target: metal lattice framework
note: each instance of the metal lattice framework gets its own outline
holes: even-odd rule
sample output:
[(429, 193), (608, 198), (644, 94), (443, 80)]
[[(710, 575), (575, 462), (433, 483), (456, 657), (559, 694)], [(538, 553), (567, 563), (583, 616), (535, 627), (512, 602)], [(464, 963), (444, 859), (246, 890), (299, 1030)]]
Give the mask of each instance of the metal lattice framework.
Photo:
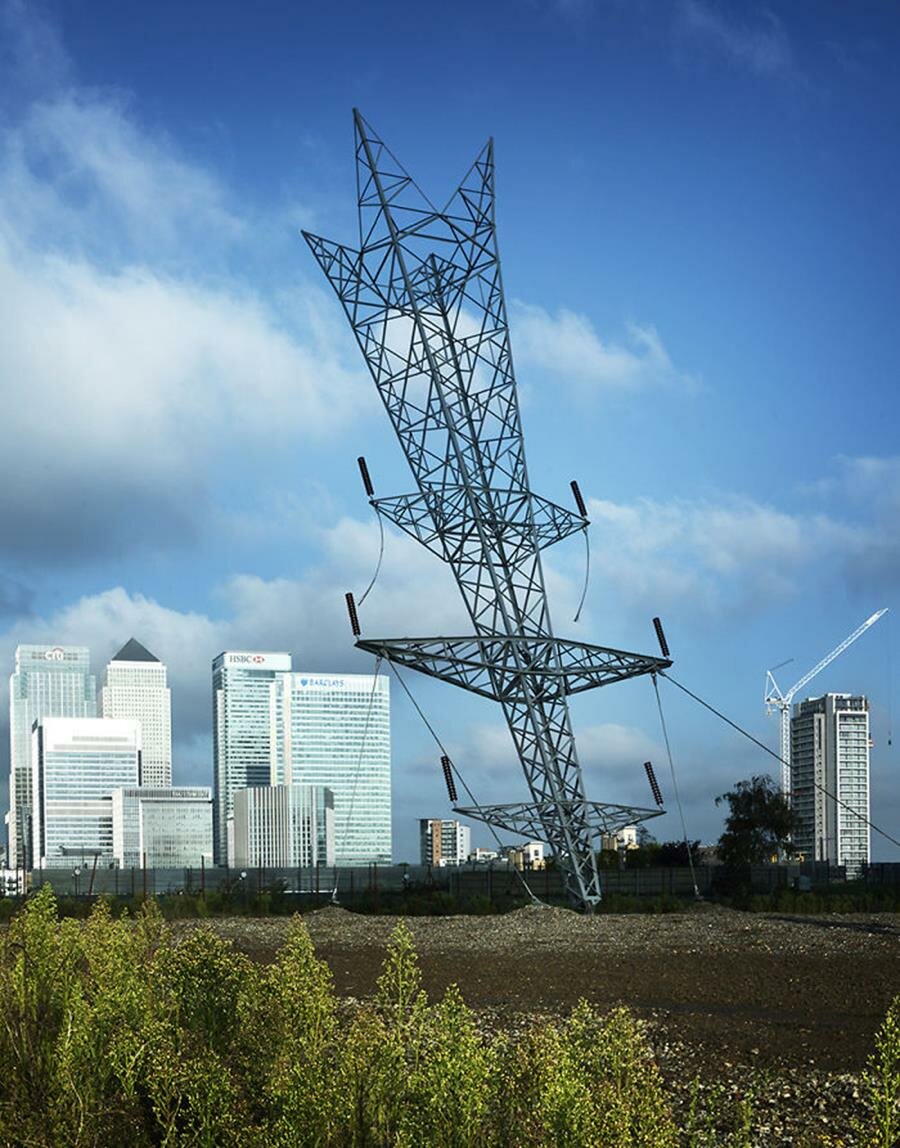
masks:
[(470, 637), (359, 640), (358, 647), (500, 702), (532, 797), (531, 803), (459, 809), (461, 813), (546, 840), (566, 874), (569, 894), (588, 910), (602, 897), (595, 853), (596, 836), (657, 815), (660, 811), (587, 802), (569, 714), (567, 695), (669, 667), (670, 660), (554, 638), (539, 551), (589, 525), (587, 519), (532, 493), (528, 480), (495, 231), (493, 143), (488, 142), (443, 210), (433, 205), (358, 112), (354, 110), (360, 243), (357, 250), (304, 232), (306, 240), (341, 301), (419, 488), (414, 494), (372, 500), (378, 511), (447, 562), (456, 579), (476, 634)]

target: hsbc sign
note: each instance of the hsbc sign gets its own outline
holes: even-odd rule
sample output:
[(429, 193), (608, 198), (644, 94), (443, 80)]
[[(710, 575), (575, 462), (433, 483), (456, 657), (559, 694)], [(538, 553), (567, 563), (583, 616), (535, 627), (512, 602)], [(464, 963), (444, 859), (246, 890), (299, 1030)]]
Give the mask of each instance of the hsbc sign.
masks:
[(224, 663), (227, 667), (257, 670), (278, 670), (283, 671), (291, 669), (291, 658), (289, 654), (277, 654), (253, 652), (233, 652), (224, 654)]

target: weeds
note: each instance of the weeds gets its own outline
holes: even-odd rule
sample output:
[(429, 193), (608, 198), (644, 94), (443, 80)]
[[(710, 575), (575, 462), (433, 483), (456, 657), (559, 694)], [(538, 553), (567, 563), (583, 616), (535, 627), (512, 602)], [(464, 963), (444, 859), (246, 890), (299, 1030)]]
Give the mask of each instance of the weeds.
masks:
[[(205, 925), (174, 936), (153, 901), (120, 920), (100, 901), (87, 921), (59, 920), (52, 892), (46, 887), (30, 899), (0, 938), (0, 1143), (34, 1148), (173, 1145), (314, 1146), (396, 1146), (400, 1148), (537, 1148), (541, 1146), (615, 1148), (744, 1148), (751, 1143), (752, 1105), (749, 1095), (737, 1103), (696, 1087), (685, 1127), (679, 1130), (642, 1023), (623, 1007), (601, 1016), (583, 1001), (566, 1021), (537, 1025), (515, 1041), (503, 1035), (484, 1037), (455, 985), (433, 1004), (426, 997), (410, 932), (402, 924), (393, 932), (373, 1003), (341, 1022), (328, 966), (316, 957), (303, 921), (295, 917), (283, 948), (270, 966), (255, 965)], [(881, 1030), (864, 1082), (873, 1118), (858, 1142), (886, 1148), (897, 1139), (900, 1092), (900, 997)]]

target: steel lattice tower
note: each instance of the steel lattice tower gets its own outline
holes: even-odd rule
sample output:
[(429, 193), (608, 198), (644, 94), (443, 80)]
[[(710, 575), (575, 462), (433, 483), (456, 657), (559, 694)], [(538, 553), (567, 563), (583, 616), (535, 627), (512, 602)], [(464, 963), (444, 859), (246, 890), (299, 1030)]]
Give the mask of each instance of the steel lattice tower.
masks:
[(457, 809), (461, 813), (547, 842), (565, 872), (569, 895), (588, 911), (602, 898), (595, 853), (596, 837), (659, 814), (660, 810), (587, 802), (569, 714), (567, 695), (667, 668), (671, 661), (553, 637), (540, 554), (543, 548), (587, 527), (588, 519), (533, 493), (529, 486), (495, 231), (493, 143), (489, 141), (443, 210), (436, 209), (360, 114), (354, 110), (360, 248), (355, 249), (303, 232), (308, 244), (339, 297), (415, 478), (417, 493), (370, 500), (377, 510), (445, 561), (454, 573), (475, 631), (472, 636), (359, 640), (358, 647), (501, 703), (533, 800), (521, 804)]

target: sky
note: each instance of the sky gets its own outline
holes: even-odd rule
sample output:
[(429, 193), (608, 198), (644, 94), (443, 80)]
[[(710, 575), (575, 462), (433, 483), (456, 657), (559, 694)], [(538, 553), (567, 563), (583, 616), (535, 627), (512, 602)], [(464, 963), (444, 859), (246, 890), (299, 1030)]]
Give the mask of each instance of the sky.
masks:
[[(132, 635), (167, 663), (173, 694), (175, 784), (212, 784), (210, 660), (223, 649), (289, 650), (298, 670), (371, 672), (372, 658), (353, 649), (342, 594), (365, 589), (378, 556), (378, 531), (354, 463), (365, 453), (380, 495), (409, 490), (410, 475), (338, 305), (298, 233), (301, 227), (352, 245), (356, 236), (352, 108), (357, 105), (432, 198), (444, 203), (489, 135), (496, 141), (498, 232), (532, 487), (568, 506), (568, 481), (577, 477), (591, 514), (591, 582), (580, 622), (573, 622), (585, 568), (578, 539), (544, 552), (556, 634), (653, 654), (652, 616), (663, 617), (678, 679), (776, 749), (778, 721), (762, 705), (766, 669), (793, 657), (776, 675), (785, 690), (879, 607), (891, 611), (806, 690), (866, 693), (872, 706), (872, 820), (899, 838), (898, 746), (890, 745), (900, 669), (900, 449), (898, 427), (900, 179), (899, 9), (879, 1), (537, 0), (284, 3), (0, 0), (0, 469), (0, 664), (11, 669), (18, 642), (89, 645), (96, 674)], [(589, 798), (651, 805), (641, 763), (654, 760), (670, 812), (649, 826), (661, 841), (681, 837), (652, 685), (646, 678), (580, 695), (571, 706)], [(723, 826), (715, 795), (778, 764), (663, 680), (660, 689), (689, 836), (714, 841)], [(525, 800), (526, 787), (498, 708), (442, 683), (406, 679), (480, 802)], [(361, 614), (366, 635), (467, 633), (458, 593), (441, 563), (389, 529), (382, 573)], [(436, 748), (393, 682), (394, 857), (417, 859), (417, 817), (450, 815)], [(5, 808), (9, 737), (3, 701), (0, 802)], [(873, 859), (900, 860), (900, 849), (873, 834)]]

